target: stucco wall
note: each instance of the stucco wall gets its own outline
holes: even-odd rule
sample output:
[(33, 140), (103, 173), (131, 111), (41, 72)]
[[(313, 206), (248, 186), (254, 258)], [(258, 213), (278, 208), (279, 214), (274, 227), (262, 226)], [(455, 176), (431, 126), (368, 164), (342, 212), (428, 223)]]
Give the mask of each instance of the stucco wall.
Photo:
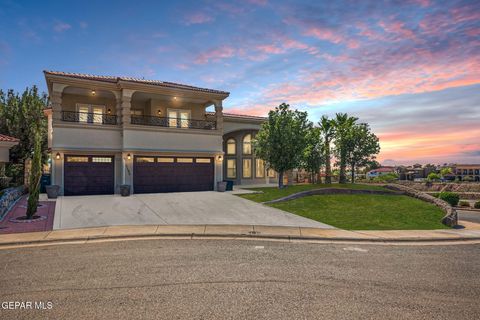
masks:
[[(188, 102), (184, 102), (180, 100), (172, 100), (172, 101), (156, 99), (150, 99), (146, 101), (142, 101), (135, 99), (135, 95), (134, 95), (131, 102), (132, 107), (130, 108), (133, 110), (142, 110), (144, 115), (166, 117), (168, 117), (167, 109), (176, 109), (189, 110), (191, 114), (191, 119), (200, 120), (205, 119), (205, 107), (202, 105)], [(157, 114), (160, 109), (161, 113)]]
[[(193, 132), (189, 129), (177, 129), (169, 128), (168, 130), (177, 132), (158, 131), (156, 130), (149, 131), (143, 130), (125, 129), (123, 133), (123, 146), (125, 150), (134, 150), (165, 151), (198, 152), (222, 152), (222, 139), (221, 135), (215, 134), (202, 134), (198, 132)], [(181, 133), (177, 130), (184, 130)]]
[(0, 162), (9, 162), (9, 147), (4, 146), (0, 146)]
[(91, 124), (86, 124), (85, 126), (73, 127), (54, 127), (53, 132), (53, 141), (52, 149), (75, 149), (98, 150), (120, 150), (122, 146), (121, 131), (113, 128), (105, 129), (107, 126), (97, 125), (102, 128), (95, 128), (95, 125)]
[(228, 120), (224, 118), (224, 134), (230, 133), (235, 131), (244, 130), (252, 130), (257, 131), (261, 128), (261, 124), (253, 123), (249, 123), (236, 121)]
[(111, 114), (114, 115), (116, 114), (116, 101), (112, 93), (112, 98), (101, 97), (97, 96), (89, 96), (70, 94), (64, 93), (62, 97), (62, 110), (67, 111), (71, 111), (76, 112), (76, 104), (79, 103), (91, 104), (98, 105), (102, 105), (106, 106), (105, 112), (109, 109), (111, 109)]

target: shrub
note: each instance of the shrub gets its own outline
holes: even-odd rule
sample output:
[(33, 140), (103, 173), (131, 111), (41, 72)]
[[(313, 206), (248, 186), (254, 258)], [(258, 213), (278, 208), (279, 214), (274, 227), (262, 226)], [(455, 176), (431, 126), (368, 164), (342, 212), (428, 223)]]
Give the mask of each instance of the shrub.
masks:
[(474, 208), (479, 209), (480, 209), (480, 201), (477, 201), (476, 203), (475, 201)]
[(430, 194), (432, 197), (439, 198), (440, 193), (436, 192), (437, 193), (432, 193)]
[(470, 203), (467, 201), (459, 201), (459, 204), (457, 204), (461, 207), (470, 207)]
[(387, 174), (378, 176), (373, 179), (374, 182), (381, 182), (379, 183), (386, 182), (392, 182), (398, 180), (398, 175), (394, 173), (389, 173)]
[(438, 195), (440, 199), (445, 201), (451, 205), (452, 206), (457, 206), (459, 202), (459, 196), (457, 193), (451, 192), (442, 192)]
[(427, 179), (429, 181), (435, 181), (440, 180), (440, 175), (434, 172), (432, 172), (428, 174)]

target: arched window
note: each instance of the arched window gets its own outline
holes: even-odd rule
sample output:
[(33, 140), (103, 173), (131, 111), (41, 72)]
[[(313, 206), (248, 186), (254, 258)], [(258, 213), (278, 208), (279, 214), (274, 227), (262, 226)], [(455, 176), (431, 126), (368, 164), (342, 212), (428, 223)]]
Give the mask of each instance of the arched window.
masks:
[(244, 136), (243, 141), (243, 154), (249, 155), (252, 154), (252, 141), (251, 143), (252, 138), (251, 134), (248, 134)]
[(235, 155), (236, 153), (236, 143), (235, 139), (231, 138), (230, 137), (227, 141), (227, 155)]

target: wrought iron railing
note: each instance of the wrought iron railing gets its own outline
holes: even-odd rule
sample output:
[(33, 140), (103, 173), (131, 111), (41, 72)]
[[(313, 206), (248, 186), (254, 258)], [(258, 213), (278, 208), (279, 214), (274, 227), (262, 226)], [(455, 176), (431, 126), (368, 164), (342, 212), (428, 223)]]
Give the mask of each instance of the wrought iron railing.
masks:
[(92, 123), (112, 125), (117, 125), (117, 117), (118, 116), (114, 115), (95, 113), (79, 112), (67, 111), (62, 111), (62, 120), (68, 122)]
[(193, 129), (216, 130), (216, 121), (212, 120), (203, 120), (187, 119), (167, 117), (148, 116), (142, 115), (131, 115), (131, 124), (139, 125), (156, 126), (165, 127), (182, 128)]

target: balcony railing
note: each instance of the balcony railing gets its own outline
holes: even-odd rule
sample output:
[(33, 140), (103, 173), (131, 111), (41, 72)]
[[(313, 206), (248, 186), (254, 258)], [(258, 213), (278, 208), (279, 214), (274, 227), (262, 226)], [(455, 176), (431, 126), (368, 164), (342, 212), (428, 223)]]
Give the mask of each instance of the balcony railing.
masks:
[(80, 112), (66, 111), (62, 111), (62, 120), (68, 122), (91, 123), (97, 124), (116, 125), (117, 123), (117, 116), (115, 115), (104, 114), (94, 113)]
[(155, 126), (177, 128), (195, 129), (214, 130), (216, 129), (216, 121), (212, 120), (202, 120), (188, 119), (165, 117), (150, 116), (140, 115), (131, 115), (131, 124), (140, 125)]

